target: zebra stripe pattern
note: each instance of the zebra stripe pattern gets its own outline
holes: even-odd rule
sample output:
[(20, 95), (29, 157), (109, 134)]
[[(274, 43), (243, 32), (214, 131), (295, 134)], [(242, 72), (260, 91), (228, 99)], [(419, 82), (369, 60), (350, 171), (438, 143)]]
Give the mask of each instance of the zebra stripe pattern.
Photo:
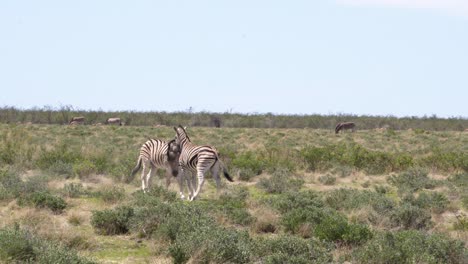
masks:
[(338, 123), (336, 127), (335, 128), (335, 134), (337, 134), (341, 131), (339, 130), (344, 130), (351, 129), (353, 133), (355, 129), (355, 123), (351, 122), (346, 122), (342, 123)]
[[(166, 188), (168, 188), (170, 184), (171, 178), (169, 171), (171, 171), (173, 177), (177, 177), (179, 170), (178, 160), (180, 152), (179, 145), (173, 140), (166, 142), (162, 140), (150, 139), (142, 145), (138, 159), (136, 167), (132, 171), (131, 176), (127, 180), (128, 183), (133, 179), (138, 170), (143, 166), (141, 177), (142, 189), (145, 193), (149, 190), (150, 186), (149, 186), (151, 178), (158, 167), (166, 169)], [(149, 169), (148, 173), (146, 174), (147, 169)]]
[[(217, 150), (210, 146), (199, 146), (192, 143), (183, 126), (173, 127), (176, 132), (176, 143), (178, 143), (181, 149), (179, 160), (179, 162), (181, 169), (181, 174), (179, 178), (179, 184), (182, 192), (182, 184), (185, 177), (188, 176), (186, 179), (188, 187), (190, 193), (189, 200), (192, 201), (198, 196), (204, 183), (205, 174), (210, 170), (216, 182), (217, 191), (219, 191), (220, 179), (218, 173), (221, 168), (223, 169), (223, 173), (227, 180), (232, 182), (232, 179), (228, 173), (226, 168), (220, 159)], [(192, 185), (197, 188), (194, 193)], [(192, 177), (195, 171), (197, 177)], [(183, 194), (180, 194), (183, 198)]]

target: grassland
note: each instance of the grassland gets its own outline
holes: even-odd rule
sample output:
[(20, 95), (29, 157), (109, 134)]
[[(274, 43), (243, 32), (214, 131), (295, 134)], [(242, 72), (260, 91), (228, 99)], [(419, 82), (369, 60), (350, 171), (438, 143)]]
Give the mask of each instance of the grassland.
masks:
[[(332, 130), (321, 129), (259, 128), (224, 128), (188, 127), (192, 142), (216, 146), (235, 180), (234, 184), (223, 181), (221, 194), (216, 193), (214, 181), (209, 178), (198, 200), (191, 203), (179, 200), (176, 195), (176, 184), (171, 184), (169, 192), (156, 186), (163, 182), (161, 171), (153, 182), (155, 186), (147, 196), (140, 193), (138, 176), (129, 185), (122, 182), (135, 165), (140, 145), (149, 138), (172, 139), (175, 133), (172, 127), (126, 126), (84, 126), (0, 124), (0, 261), (31, 260), (46, 263), (52, 259), (57, 263), (225, 263), (339, 263), (347, 261), (354, 263), (461, 263), (467, 262), (468, 222), (468, 133), (461, 131), (395, 130), (364, 130), (336, 135)], [(62, 252), (68, 252), (67, 259), (58, 259)], [(11, 246), (12, 237), (17, 243)]]

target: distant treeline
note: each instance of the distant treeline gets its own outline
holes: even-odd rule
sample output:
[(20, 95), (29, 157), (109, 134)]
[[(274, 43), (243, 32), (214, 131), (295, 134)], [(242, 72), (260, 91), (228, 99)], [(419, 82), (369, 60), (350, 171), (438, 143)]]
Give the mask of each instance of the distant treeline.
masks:
[(383, 128), (397, 130), (416, 129), (441, 131), (445, 130), (462, 131), (468, 128), (468, 119), (460, 117), (448, 118), (440, 118), (436, 116), (424, 117), (404, 117), (400, 118), (392, 116), (374, 116), (345, 114), (329, 115), (285, 115), (268, 113), (264, 114), (253, 113), (249, 114), (197, 112), (153, 112), (119, 111), (111, 112), (88, 110), (77, 110), (70, 106), (63, 106), (59, 108), (45, 107), (41, 108), (23, 109), (8, 106), (0, 108), (0, 123), (63, 124), (68, 124), (72, 117), (79, 116), (85, 117), (85, 124), (91, 125), (99, 123), (104, 124), (109, 117), (120, 117), (125, 125), (142, 126), (151, 126), (164, 125), (171, 126), (180, 124), (189, 126), (218, 127), (273, 128), (303, 128), (326, 129), (334, 129), (338, 122), (355, 122), (357, 130)]

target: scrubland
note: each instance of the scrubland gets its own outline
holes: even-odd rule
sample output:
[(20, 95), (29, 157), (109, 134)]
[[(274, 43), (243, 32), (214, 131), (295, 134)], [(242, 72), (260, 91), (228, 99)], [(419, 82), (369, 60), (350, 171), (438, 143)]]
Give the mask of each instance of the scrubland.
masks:
[(136, 163), (140, 147), (148, 138), (171, 139), (176, 135), (171, 126), (78, 126), (23, 124), (0, 124), (0, 262), (67, 263), (373, 263), (468, 263), (468, 132), (448, 131), (373, 129), (335, 135), (333, 129), (229, 128), (190, 127), (186, 130), (195, 144), (215, 146), (236, 182), (232, 183), (223, 180), (221, 191), (217, 194), (213, 178), (209, 175), (198, 201), (191, 202), (179, 200), (175, 178), (168, 191), (163, 186), (164, 171), (159, 171), (149, 194), (140, 192), (139, 172), (130, 184), (123, 183)]

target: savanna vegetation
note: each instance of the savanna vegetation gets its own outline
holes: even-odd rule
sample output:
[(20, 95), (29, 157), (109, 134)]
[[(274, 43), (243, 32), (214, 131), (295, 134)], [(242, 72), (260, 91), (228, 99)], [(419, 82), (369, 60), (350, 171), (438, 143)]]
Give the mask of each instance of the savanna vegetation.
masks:
[[(68, 118), (59, 119), (60, 111), (52, 111), (49, 123), (45, 109), (36, 112), (36, 118), (46, 118), (45, 122), (30, 118), (30, 111), (5, 117), (3, 108), (0, 131), (0, 262), (27, 263), (324, 263), (468, 263), (468, 133), (463, 132), (467, 120), (421, 119), (410, 120), (397, 119), (392, 123), (373, 124), (370, 128), (391, 125), (387, 130), (363, 130), (335, 135), (332, 129), (336, 120), (330, 117), (322, 128), (269, 128), (265, 125), (268, 115), (241, 116), (238, 121), (254, 124), (247, 128), (221, 115), (222, 128), (192, 127), (194, 119), (205, 117), (186, 113), (162, 114), (158, 117), (140, 113), (129, 113), (132, 126), (63, 126), (55, 123), (64, 123)], [(141, 193), (139, 176), (129, 184), (124, 183), (135, 164), (140, 146), (149, 138), (172, 139), (175, 133), (172, 127), (151, 127), (156, 122), (160, 124), (189, 124), (188, 132), (193, 142), (216, 147), (234, 179), (234, 183), (223, 181), (222, 192), (216, 193), (215, 182), (209, 177), (198, 200), (191, 202), (179, 200), (175, 180), (168, 191), (163, 187), (163, 170), (153, 180), (153, 187), (148, 194)], [(309, 127), (314, 117), (290, 117), (294, 127)], [(69, 116), (85, 114), (90, 122), (91, 112), (81, 113), (68, 112)], [(116, 113), (98, 113), (99, 119), (116, 115)], [(417, 124), (412, 130), (397, 130)], [(274, 121), (289, 117), (273, 116)], [(23, 124), (29, 121), (40, 124)]]
[(182, 124), (192, 127), (216, 127), (247, 128), (299, 128), (332, 129), (340, 122), (351, 121), (356, 123), (356, 129), (369, 129), (384, 128), (394, 130), (414, 129), (422, 133), (426, 130), (443, 131), (462, 131), (468, 127), (468, 119), (461, 117), (439, 118), (435, 115), (420, 117), (407, 117), (354, 115), (350, 114), (310, 115), (286, 115), (267, 113), (240, 114), (228, 112), (223, 113), (195, 112), (190, 108), (185, 111), (175, 112), (147, 112), (123, 111), (109, 112), (77, 109), (70, 105), (66, 105), (58, 108), (47, 106), (28, 109), (20, 109), (8, 106), (0, 107), (0, 123), (22, 123), (45, 124), (68, 124), (72, 117), (81, 116), (85, 118), (85, 124), (104, 124), (107, 119), (113, 117), (119, 117), (126, 125), (143, 126), (155, 126), (164, 125), (171, 126)]

